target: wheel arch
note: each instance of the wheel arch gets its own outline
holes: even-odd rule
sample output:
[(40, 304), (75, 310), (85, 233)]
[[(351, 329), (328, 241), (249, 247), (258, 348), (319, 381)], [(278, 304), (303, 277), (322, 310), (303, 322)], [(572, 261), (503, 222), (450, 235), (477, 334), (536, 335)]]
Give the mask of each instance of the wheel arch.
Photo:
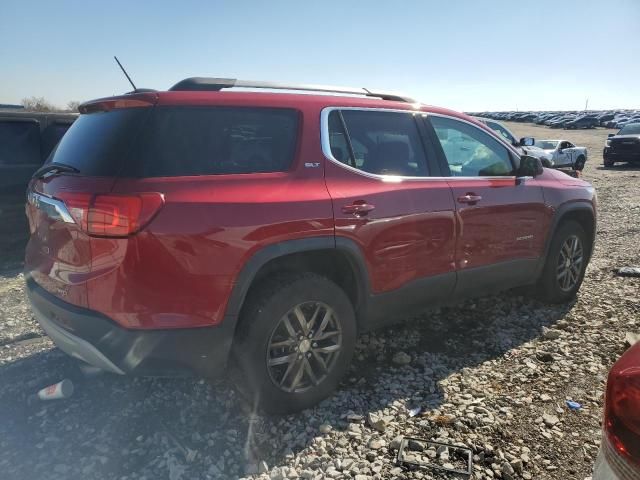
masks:
[(362, 321), (360, 312), (366, 311), (365, 304), (368, 298), (369, 284), (367, 269), (361, 249), (351, 239), (329, 236), (323, 236), (286, 241), (266, 246), (253, 254), (245, 264), (236, 279), (225, 312), (224, 321), (237, 324), (247, 299), (253, 290), (273, 274), (285, 272), (313, 272), (327, 277), (343, 289), (353, 304), (359, 328)]
[(593, 247), (595, 242), (596, 230), (596, 218), (594, 208), (591, 202), (587, 201), (577, 201), (561, 205), (556, 211), (546, 240), (543, 260), (541, 264), (543, 267), (547, 257), (553, 236), (560, 226), (565, 222), (573, 220), (580, 224), (588, 236), (589, 240), (589, 248), (587, 261), (589, 261), (593, 252)]

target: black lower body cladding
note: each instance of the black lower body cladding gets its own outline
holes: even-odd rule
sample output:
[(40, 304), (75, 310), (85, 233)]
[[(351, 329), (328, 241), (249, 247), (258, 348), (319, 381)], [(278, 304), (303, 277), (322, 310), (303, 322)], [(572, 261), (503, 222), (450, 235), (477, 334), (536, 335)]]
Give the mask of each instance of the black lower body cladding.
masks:
[(67, 303), (46, 291), (32, 279), (28, 279), (26, 289), (35, 317), (45, 331), (59, 348), (74, 357), (105, 370), (121, 374), (164, 376), (200, 375), (209, 377), (221, 375), (225, 370), (235, 327), (234, 319), (225, 319), (221, 326), (183, 329), (150, 330), (135, 330), (123, 328), (110, 319), (97, 312)]

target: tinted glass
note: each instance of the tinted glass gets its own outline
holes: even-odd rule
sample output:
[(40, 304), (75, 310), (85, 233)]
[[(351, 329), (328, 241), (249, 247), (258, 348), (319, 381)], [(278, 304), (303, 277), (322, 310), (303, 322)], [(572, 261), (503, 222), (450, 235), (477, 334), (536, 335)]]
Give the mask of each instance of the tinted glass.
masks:
[(551, 150), (556, 148), (558, 144), (558, 141), (548, 140), (535, 140), (534, 145), (534, 146), (547, 150)]
[(40, 138), (40, 128), (38, 122), (24, 121), (0, 121), (0, 165), (36, 165), (41, 163)]
[(107, 112), (98, 112), (81, 115), (68, 130), (48, 160), (72, 166), (78, 169), (81, 174), (95, 176), (114, 176), (119, 173), (132, 143), (151, 110), (150, 108), (133, 108), (129, 109), (118, 109)]
[(366, 172), (382, 175), (415, 176), (428, 176), (425, 154), (417, 126), (412, 114), (392, 112), (357, 110), (343, 110), (342, 113), (353, 152), (349, 151), (344, 130), (337, 110), (331, 113), (329, 119), (329, 134), (331, 149), (335, 159)]
[(500, 176), (513, 174), (513, 168), (509, 152), (502, 144), (478, 128), (464, 122), (437, 116), (428, 116), (430, 121), (434, 128), (443, 150), (452, 176)]
[(632, 123), (634, 124), (629, 124), (624, 126), (617, 134), (620, 135), (635, 135), (640, 134), (640, 123)]
[(42, 135), (42, 153), (44, 157), (47, 157), (63, 136), (70, 127), (71, 123), (56, 122), (46, 127)]
[(157, 107), (132, 154), (135, 163), (129, 162), (131, 167), (126, 170), (127, 175), (144, 177), (255, 173), (284, 171), (288, 169), (293, 159), (296, 143), (298, 124), (298, 112), (287, 109), (224, 107)]

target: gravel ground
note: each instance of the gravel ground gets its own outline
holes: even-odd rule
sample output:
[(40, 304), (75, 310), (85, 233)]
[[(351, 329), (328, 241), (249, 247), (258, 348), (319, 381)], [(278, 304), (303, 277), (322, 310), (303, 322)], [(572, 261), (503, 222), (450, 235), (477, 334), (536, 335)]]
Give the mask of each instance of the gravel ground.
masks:
[[(249, 477), (266, 479), (301, 478), (409, 479), (461, 478), (396, 467), (395, 459), (399, 436), (413, 436), (466, 446), (473, 451), (474, 478), (533, 479), (584, 479), (589, 476), (599, 443), (603, 387), (608, 369), (624, 349), (625, 333), (640, 331), (640, 279), (616, 277), (614, 268), (627, 265), (640, 266), (640, 227), (639, 168), (601, 169), (601, 149), (608, 130), (559, 132), (524, 124), (511, 125), (517, 134), (551, 138), (563, 137), (590, 148), (585, 177), (598, 188), (599, 222), (596, 250), (578, 299), (572, 304), (552, 307), (509, 293), (437, 310), (398, 326), (366, 335), (359, 340), (356, 363), (338, 393), (315, 408), (296, 416), (262, 417), (240, 400), (226, 381), (210, 382), (198, 379), (125, 378), (107, 374), (89, 377), (82, 375), (74, 361), (55, 349), (36, 324), (25, 301), (22, 276), (14, 248), (3, 255), (0, 285), (0, 477), (10, 479), (206, 479)], [(72, 378), (77, 389), (71, 398), (52, 402), (33, 400), (36, 390), (64, 378)], [(411, 444), (413, 455), (459, 465), (453, 450), (434, 450)], [(565, 400), (579, 401), (583, 408), (570, 411)]]

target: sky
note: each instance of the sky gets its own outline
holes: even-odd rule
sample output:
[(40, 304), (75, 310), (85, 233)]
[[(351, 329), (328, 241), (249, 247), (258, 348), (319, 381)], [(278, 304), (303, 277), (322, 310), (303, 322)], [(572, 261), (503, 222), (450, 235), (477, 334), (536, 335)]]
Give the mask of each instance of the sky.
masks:
[(640, 108), (640, 0), (433, 0), (360, 1), (334, 0), (256, 1), (248, 0), (224, 1), (70, 1), (0, 0), (0, 103), (19, 103), (23, 97), (38, 96), (64, 108), (67, 103), (123, 93), (131, 89), (112, 57), (118, 55), (137, 86), (164, 90), (185, 77), (202, 76), (365, 87), (403, 92), (425, 103), (466, 111), (503, 110), (583, 109), (588, 97), (589, 109)]

